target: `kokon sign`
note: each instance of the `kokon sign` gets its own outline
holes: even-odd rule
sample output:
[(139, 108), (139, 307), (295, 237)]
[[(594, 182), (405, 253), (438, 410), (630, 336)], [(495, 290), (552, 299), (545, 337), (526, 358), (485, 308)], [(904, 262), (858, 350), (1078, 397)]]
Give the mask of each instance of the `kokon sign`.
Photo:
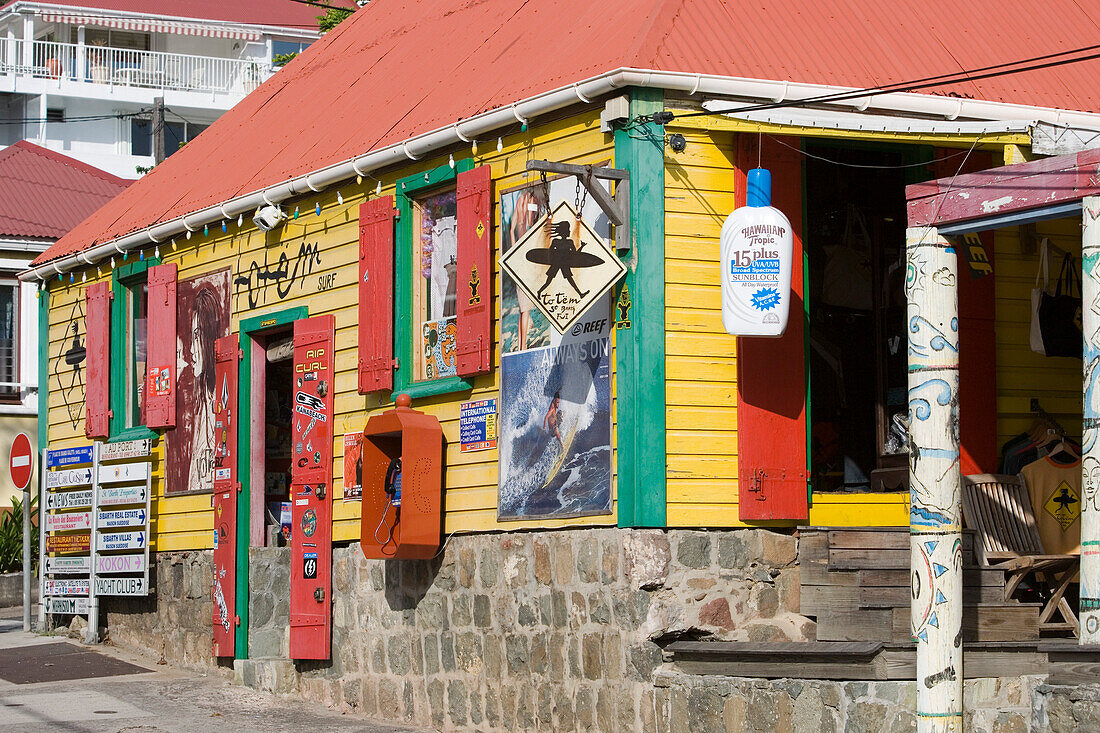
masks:
[(730, 335), (774, 337), (782, 336), (786, 328), (791, 297), (793, 237), (790, 223), (783, 213), (770, 206), (771, 194), (770, 172), (758, 167), (748, 172), (747, 205), (737, 209), (727, 217), (720, 234), (722, 306), (723, 327)]

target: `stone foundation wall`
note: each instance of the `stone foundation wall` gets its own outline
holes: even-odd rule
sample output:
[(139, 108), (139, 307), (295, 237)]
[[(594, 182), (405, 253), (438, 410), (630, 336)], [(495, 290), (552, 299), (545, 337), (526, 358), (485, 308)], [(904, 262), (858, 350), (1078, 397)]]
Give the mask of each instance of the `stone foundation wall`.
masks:
[(101, 597), (101, 625), (105, 619), (106, 637), (110, 642), (159, 654), (166, 663), (196, 668), (210, 669), (218, 666), (212, 655), (212, 622), (213, 610), (211, 598), (212, 570), (212, 551), (166, 552), (150, 556), (155, 565), (150, 571), (150, 583), (156, 594), (144, 598)]
[[(589, 529), (453, 537), (442, 556), (432, 561), (366, 561), (357, 544), (334, 550), (333, 662), (298, 664), (295, 681), (257, 669), (241, 677), (300, 691), (306, 697), (371, 716), (453, 730), (650, 730), (654, 705), (653, 677), (663, 658), (655, 640), (687, 635), (758, 641), (813, 639), (814, 623), (797, 614), (799, 585), (795, 537), (763, 529), (717, 532)], [(285, 548), (252, 551), (251, 657), (285, 655), (289, 553)]]

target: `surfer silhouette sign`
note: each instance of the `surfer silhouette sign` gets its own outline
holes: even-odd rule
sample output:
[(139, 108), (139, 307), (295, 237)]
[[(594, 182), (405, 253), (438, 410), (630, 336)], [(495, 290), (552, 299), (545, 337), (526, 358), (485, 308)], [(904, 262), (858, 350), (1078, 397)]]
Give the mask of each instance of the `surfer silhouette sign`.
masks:
[(626, 268), (607, 244), (576, 212), (569, 203), (563, 201), (548, 215), (543, 216), (501, 259), (500, 264), (559, 332), (565, 333), (625, 272)]

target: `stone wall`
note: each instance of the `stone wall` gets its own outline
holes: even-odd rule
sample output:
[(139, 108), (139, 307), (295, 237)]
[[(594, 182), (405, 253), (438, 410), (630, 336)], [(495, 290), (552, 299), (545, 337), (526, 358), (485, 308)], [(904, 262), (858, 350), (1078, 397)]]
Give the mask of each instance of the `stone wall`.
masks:
[[(334, 550), (333, 662), (298, 664), (295, 680), (252, 663), (241, 678), (375, 717), (453, 730), (649, 730), (654, 708), (653, 677), (663, 658), (655, 641), (685, 635), (747, 640), (801, 640), (813, 637), (813, 623), (797, 614), (799, 584), (794, 537), (761, 529), (717, 532), (587, 529), (452, 537), (442, 556), (432, 561), (366, 561), (357, 544)], [(250, 649), (253, 656), (285, 654), (288, 549), (253, 550)]]
[(150, 572), (150, 582), (155, 594), (148, 597), (135, 598), (121, 597), (101, 597), (101, 624), (105, 622), (107, 638), (111, 643), (154, 652), (166, 663), (205, 669), (217, 668), (217, 660), (212, 657), (212, 603), (210, 598), (212, 579), (212, 551), (164, 552), (151, 556), (155, 563)]

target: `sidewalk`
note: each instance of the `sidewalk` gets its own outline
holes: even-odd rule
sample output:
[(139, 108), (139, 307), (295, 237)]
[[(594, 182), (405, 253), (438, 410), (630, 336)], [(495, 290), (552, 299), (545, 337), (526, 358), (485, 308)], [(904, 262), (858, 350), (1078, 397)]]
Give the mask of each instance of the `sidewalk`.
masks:
[[(28, 732), (118, 733), (128, 731), (147, 733), (209, 733), (214, 730), (268, 733), (275, 731), (347, 731), (359, 733), (410, 733), (421, 730), (353, 718), (297, 699), (279, 697), (235, 685), (217, 677), (156, 665), (155, 660), (108, 646), (89, 646), (61, 636), (41, 636), (22, 632), (21, 608), (0, 609), (0, 733)], [(27, 680), (22, 684), (9, 680)]]

